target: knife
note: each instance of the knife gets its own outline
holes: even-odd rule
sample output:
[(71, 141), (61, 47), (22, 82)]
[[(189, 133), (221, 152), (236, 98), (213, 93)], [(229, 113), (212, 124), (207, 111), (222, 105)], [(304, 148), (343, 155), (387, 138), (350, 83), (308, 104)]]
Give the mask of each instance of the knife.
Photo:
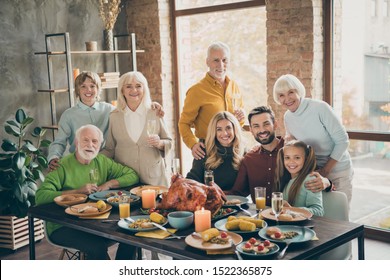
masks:
[(152, 224), (156, 227), (167, 232), (168, 233), (173, 237), (178, 238), (176, 239), (181, 239), (181, 236), (179, 236), (171, 232), (166, 228), (157, 223), (153, 222), (150, 223)]
[[(154, 222), (149, 222), (156, 227), (165, 231), (171, 235), (172, 237), (173, 239), (173, 237), (179, 239), (183, 238), (182, 237), (175, 234), (171, 232), (166, 228), (162, 226), (161, 225)], [(131, 223), (135, 223), (135, 222), (132, 218), (128, 217), (129, 218), (125, 218), (125, 220), (131, 222)]]
[(231, 238), (230, 240), (231, 248), (233, 249), (238, 259), (239, 260), (243, 260), (242, 256), (241, 255), (237, 250), (236, 246), (233, 240)]

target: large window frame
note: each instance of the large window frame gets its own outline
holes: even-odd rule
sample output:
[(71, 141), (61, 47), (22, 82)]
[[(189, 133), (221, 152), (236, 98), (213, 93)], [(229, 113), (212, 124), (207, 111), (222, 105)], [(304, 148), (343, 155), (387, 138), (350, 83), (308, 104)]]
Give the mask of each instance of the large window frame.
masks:
[[(333, 106), (333, 92), (334, 88), (333, 81), (333, 52), (334, 34), (333, 30), (334, 22), (333, 16), (334, 12), (334, 6), (333, 4), (334, 0), (324, 0), (323, 4), (324, 12), (324, 82), (324, 101)], [(359, 130), (347, 130), (350, 139), (354, 140), (373, 141), (386, 142), (390, 142), (390, 133), (381, 133), (371, 132)], [(380, 240), (390, 242), (390, 235), (388, 231), (381, 230), (377, 228), (367, 227), (366, 225), (365, 232), (365, 236), (371, 238)]]
[[(324, 30), (324, 101), (333, 106), (333, 38), (333, 27), (334, 23), (333, 18), (333, 0), (323, 0)], [(177, 65), (178, 57), (177, 59), (176, 36), (176, 18), (182, 16), (194, 15), (198, 14), (238, 9), (251, 7), (266, 6), (266, 0), (257, 0), (211, 6), (188, 9), (176, 10), (175, 4), (175, 0), (170, 0), (171, 12), (171, 20), (173, 27), (173, 43), (174, 71), (174, 80), (179, 81)], [(371, 141), (390, 142), (390, 133), (382, 133), (352, 130), (347, 130), (350, 139), (356, 140)], [(366, 236), (372, 238), (385, 241), (390, 242), (390, 235), (388, 232), (375, 228), (366, 227)], [(175, 116), (178, 121), (180, 115), (180, 102), (175, 102)], [(182, 155), (180, 138), (178, 137), (176, 145), (180, 158)], [(179, 86), (177, 82), (175, 82), (175, 90), (176, 94), (175, 99), (179, 101)]]

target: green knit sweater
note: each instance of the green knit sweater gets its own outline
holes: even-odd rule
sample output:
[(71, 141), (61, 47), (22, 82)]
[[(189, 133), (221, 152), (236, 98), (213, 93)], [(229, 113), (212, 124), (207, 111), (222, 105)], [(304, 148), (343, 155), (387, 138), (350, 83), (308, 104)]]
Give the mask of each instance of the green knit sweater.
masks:
[[(62, 191), (82, 188), (85, 184), (90, 183), (89, 173), (91, 169), (97, 169), (99, 173), (99, 180), (97, 184), (98, 186), (110, 180), (114, 179), (118, 180), (120, 187), (130, 186), (139, 182), (139, 177), (135, 171), (128, 167), (120, 164), (105, 156), (100, 154), (87, 165), (81, 164), (76, 158), (74, 153), (73, 153), (61, 159), (59, 168), (49, 173), (37, 191), (35, 199), (37, 205), (47, 204), (53, 202), (54, 198), (62, 194)], [(48, 222), (47, 225), (47, 230), (49, 235), (55, 230), (62, 226), (60, 225)]]

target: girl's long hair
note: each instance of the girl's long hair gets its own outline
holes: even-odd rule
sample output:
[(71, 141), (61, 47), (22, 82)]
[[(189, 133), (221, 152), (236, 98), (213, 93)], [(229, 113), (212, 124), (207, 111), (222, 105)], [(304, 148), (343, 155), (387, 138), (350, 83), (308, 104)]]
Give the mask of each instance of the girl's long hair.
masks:
[(223, 163), (223, 159), (218, 153), (218, 148), (216, 144), (217, 140), (216, 135), (217, 130), (216, 129), (218, 121), (225, 119), (231, 122), (233, 127), (235, 136), (232, 144), (233, 156), (233, 166), (235, 170), (239, 170), (240, 163), (244, 153), (244, 145), (242, 141), (242, 136), (241, 127), (236, 117), (229, 112), (223, 111), (214, 115), (210, 122), (208, 126), (207, 135), (205, 141), (206, 150), (207, 158), (205, 165), (206, 169), (215, 169)]
[(291, 175), (285, 167), (284, 162), (284, 147), (294, 147), (303, 149), (305, 151), (305, 155), (304, 164), (302, 168), (297, 177), (293, 183), (289, 191), (288, 196), (288, 202), (290, 205), (294, 205), (295, 200), (300, 188), (304, 182), (305, 178), (312, 172), (314, 171), (316, 166), (316, 162), (314, 150), (311, 146), (307, 145), (302, 141), (293, 140), (286, 143), (283, 148), (279, 150), (277, 157), (277, 165), (275, 175), (275, 191), (283, 191), (291, 179)]

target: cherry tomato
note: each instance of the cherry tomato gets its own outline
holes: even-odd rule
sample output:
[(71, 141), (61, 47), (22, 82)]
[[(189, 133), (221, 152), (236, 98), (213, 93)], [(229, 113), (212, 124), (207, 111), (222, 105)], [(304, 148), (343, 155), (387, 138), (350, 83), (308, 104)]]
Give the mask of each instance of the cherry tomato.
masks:
[(227, 208), (226, 211), (227, 213), (231, 213), (232, 211), (232, 209), (231, 208)]
[(122, 191), (118, 191), (118, 195), (121, 196), (123, 194)]
[(227, 238), (228, 236), (229, 235), (225, 232), (221, 232), (221, 235), (220, 233), (221, 238)]
[(275, 238), (281, 238), (281, 236), (282, 236), (280, 232), (275, 232), (274, 236), (275, 234)]
[(261, 244), (257, 246), (257, 250), (260, 251), (264, 250), (265, 247)]
[(248, 249), (252, 247), (252, 244), (248, 242), (245, 243), (245, 248), (249, 248)]
[(156, 211), (155, 208), (150, 208), (149, 210), (149, 214), (155, 212)]
[(269, 240), (266, 240), (263, 242), (264, 246), (270, 246), (270, 244), (271, 244)]
[(248, 242), (251, 244), (255, 244), (257, 242), (256, 238), (252, 237), (253, 238), (250, 238)]

